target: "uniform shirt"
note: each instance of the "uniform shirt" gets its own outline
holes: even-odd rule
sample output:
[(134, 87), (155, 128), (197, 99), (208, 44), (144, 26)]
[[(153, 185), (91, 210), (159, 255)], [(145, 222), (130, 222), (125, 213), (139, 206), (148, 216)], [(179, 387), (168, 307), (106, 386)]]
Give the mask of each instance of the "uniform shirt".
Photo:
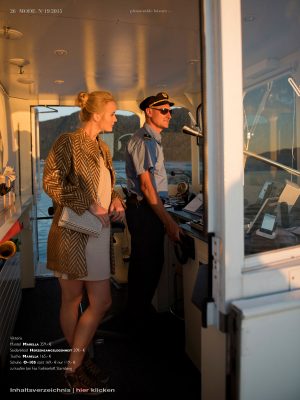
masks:
[(167, 176), (164, 164), (164, 160), (163, 149), (161, 143), (161, 134), (155, 132), (146, 122), (144, 126), (137, 131), (128, 142), (125, 154), (127, 182), (127, 187), (130, 192), (137, 194), (139, 199), (144, 198), (140, 188), (139, 175), (149, 170), (153, 178), (152, 183), (158, 194), (162, 198), (168, 197), (168, 185)]

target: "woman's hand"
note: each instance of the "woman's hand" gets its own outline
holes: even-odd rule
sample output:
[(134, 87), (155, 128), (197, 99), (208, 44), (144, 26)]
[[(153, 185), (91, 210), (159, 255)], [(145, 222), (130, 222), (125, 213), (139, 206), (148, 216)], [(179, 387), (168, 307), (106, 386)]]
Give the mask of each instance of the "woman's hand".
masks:
[(108, 212), (108, 210), (104, 208), (99, 204), (95, 202), (90, 205), (89, 210), (92, 214), (99, 218), (101, 222), (104, 227), (108, 227), (110, 224), (110, 220)]
[(112, 201), (109, 208), (109, 217), (110, 217), (112, 222), (117, 221), (123, 221), (125, 216), (125, 211), (123, 206), (122, 203), (119, 198), (115, 197)]

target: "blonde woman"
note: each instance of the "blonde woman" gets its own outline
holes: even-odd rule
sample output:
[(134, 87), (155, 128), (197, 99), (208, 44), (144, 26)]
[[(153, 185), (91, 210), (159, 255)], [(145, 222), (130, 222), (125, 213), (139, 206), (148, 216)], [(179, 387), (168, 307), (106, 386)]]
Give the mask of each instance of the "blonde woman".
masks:
[[(71, 389), (82, 388), (87, 389), (101, 385), (101, 371), (88, 357), (86, 350), (93, 337), (98, 326), (111, 304), (110, 281), (110, 222), (124, 219), (124, 209), (122, 200), (114, 189), (115, 179), (109, 147), (98, 137), (100, 132), (111, 132), (116, 120), (116, 103), (110, 92), (98, 91), (90, 93), (80, 92), (77, 97), (77, 103), (81, 108), (82, 127), (75, 132), (63, 134), (57, 139), (49, 153), (45, 165), (43, 183), (45, 192), (51, 197), (56, 206), (52, 224), (49, 234), (47, 252), (47, 268), (54, 271), (59, 280), (61, 291), (60, 324), (65, 337), (72, 350), (65, 373), (67, 383)], [(57, 226), (63, 206), (69, 207), (79, 215), (88, 210), (102, 221), (103, 228), (98, 238)], [(89, 304), (82, 314), (78, 315), (78, 310), (85, 288), (87, 292)]]

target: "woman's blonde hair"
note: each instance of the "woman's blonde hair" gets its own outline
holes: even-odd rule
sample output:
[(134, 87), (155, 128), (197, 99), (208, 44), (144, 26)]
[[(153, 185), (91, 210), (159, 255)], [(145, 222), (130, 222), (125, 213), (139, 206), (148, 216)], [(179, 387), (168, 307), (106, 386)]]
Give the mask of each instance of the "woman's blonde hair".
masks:
[(80, 118), (82, 122), (90, 120), (93, 113), (101, 113), (103, 110), (105, 105), (111, 101), (115, 102), (115, 100), (110, 92), (104, 91), (95, 91), (90, 93), (84, 92), (80, 92), (77, 96), (76, 103), (81, 109)]

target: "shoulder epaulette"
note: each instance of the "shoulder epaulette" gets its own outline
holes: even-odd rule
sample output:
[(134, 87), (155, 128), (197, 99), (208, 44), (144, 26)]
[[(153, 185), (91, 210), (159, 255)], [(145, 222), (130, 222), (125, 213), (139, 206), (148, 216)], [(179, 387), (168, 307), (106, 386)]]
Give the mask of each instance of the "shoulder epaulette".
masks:
[(149, 133), (145, 133), (143, 136), (144, 140), (151, 140), (152, 138), (152, 137)]

